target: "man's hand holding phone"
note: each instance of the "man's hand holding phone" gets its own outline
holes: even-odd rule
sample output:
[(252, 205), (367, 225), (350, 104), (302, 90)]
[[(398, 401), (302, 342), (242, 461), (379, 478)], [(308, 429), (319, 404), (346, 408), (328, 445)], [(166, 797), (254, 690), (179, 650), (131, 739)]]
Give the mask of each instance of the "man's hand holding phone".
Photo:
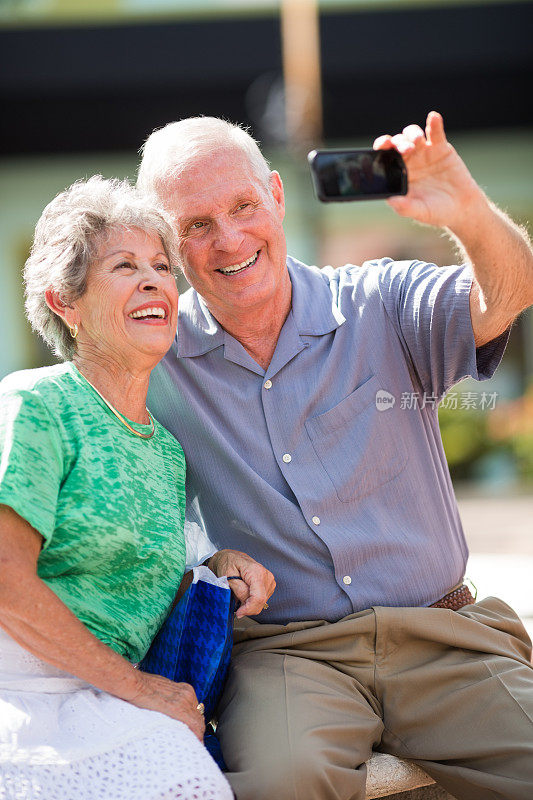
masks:
[(457, 234), (464, 224), (467, 210), (470, 217), (478, 204), (483, 205), (487, 202), (484, 194), (451, 144), (447, 141), (442, 117), (438, 112), (433, 111), (428, 114), (425, 131), (418, 125), (408, 125), (400, 134), (379, 136), (375, 141), (373, 150), (331, 151), (314, 151), (308, 156), (317, 195), (324, 202), (373, 199), (385, 199), (397, 213), (427, 224), (449, 228)]
[(424, 132), (418, 125), (408, 125), (400, 134), (380, 136), (374, 141), (374, 149), (381, 152), (394, 150), (402, 155), (408, 172), (409, 190), (405, 197), (391, 197), (386, 201), (399, 215), (409, 217), (423, 223), (447, 228), (459, 234), (468, 217), (472, 221), (477, 205), (485, 206), (487, 202), (485, 195), (472, 177), (466, 166), (451, 144), (446, 140), (442, 115), (432, 110), (428, 115)]

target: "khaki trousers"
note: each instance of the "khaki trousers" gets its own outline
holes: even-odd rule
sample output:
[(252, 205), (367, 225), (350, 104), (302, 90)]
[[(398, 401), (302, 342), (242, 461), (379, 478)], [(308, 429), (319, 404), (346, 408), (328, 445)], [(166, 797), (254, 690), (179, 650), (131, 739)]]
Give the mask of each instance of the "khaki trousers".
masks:
[(530, 664), (531, 642), (517, 615), (502, 601), (490, 598), (455, 612), (444, 609), (375, 607), (349, 616), (334, 624), (321, 621), (274, 625), (247, 620), (239, 621), (228, 683), (220, 705), (218, 732), (229, 771), (227, 775), (238, 800), (365, 800), (366, 762), (373, 748), (415, 761), (458, 800), (533, 800), (533, 670)]

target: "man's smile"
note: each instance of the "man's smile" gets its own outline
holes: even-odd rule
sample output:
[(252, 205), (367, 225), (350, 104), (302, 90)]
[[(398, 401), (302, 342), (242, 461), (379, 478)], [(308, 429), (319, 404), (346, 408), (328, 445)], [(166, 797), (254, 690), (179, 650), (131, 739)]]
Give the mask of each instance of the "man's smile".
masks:
[(243, 262), (218, 269), (217, 271), (225, 275), (232, 275), (237, 274), (241, 272), (251, 266), (255, 264), (259, 256), (260, 251), (258, 249), (250, 258)]

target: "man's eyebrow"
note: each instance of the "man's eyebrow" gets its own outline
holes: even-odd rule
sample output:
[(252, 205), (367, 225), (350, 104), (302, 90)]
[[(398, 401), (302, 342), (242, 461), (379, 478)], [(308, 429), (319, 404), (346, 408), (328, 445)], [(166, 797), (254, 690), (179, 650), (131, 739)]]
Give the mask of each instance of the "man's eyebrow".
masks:
[[(258, 202), (260, 195), (255, 189), (251, 189), (247, 190), (244, 190), (235, 195), (229, 202), (230, 206), (239, 204), (245, 200), (250, 200), (253, 202)], [(204, 214), (200, 212), (200, 213), (181, 218), (177, 217), (177, 223), (179, 227), (184, 227), (193, 222), (199, 220), (208, 219), (213, 215), (209, 212)]]

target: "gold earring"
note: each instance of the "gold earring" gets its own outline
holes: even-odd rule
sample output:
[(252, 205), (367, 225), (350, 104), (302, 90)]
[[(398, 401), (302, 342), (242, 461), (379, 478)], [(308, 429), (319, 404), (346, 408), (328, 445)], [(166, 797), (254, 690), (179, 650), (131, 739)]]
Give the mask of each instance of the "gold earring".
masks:
[(77, 324), (72, 325), (74, 326), (69, 326), (69, 331), (72, 338), (74, 339), (77, 337), (79, 329)]

